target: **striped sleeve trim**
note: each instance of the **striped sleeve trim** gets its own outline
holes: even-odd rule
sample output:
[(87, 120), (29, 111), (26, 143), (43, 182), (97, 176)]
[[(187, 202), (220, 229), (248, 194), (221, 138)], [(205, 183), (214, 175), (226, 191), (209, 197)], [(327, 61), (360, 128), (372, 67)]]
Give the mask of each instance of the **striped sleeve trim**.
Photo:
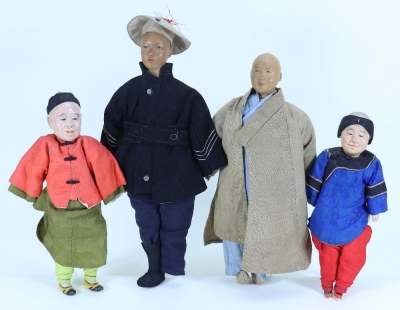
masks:
[(203, 149), (201, 150), (194, 150), (197, 160), (206, 160), (211, 152), (216, 141), (217, 141), (218, 137), (216, 132), (215, 129), (210, 133), (210, 134), (206, 141)]
[(107, 132), (107, 131), (103, 126), (103, 131), (105, 134), (108, 144), (112, 147), (118, 147), (118, 140), (114, 138), (111, 134)]
[(377, 196), (381, 195), (387, 192), (385, 181), (383, 181), (379, 183), (372, 186), (367, 186), (366, 191), (367, 198), (373, 198)]
[(320, 191), (322, 187), (322, 180), (320, 180), (314, 177), (310, 174), (308, 178), (307, 179), (307, 186), (308, 186), (314, 190), (318, 192), (320, 192)]

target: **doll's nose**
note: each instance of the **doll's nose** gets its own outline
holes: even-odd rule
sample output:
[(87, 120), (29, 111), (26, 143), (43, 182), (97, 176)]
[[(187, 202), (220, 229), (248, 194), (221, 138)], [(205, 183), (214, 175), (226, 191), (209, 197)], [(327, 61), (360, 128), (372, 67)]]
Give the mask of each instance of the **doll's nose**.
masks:
[(354, 142), (358, 142), (359, 138), (358, 136), (354, 135), (353, 134), (351, 141)]

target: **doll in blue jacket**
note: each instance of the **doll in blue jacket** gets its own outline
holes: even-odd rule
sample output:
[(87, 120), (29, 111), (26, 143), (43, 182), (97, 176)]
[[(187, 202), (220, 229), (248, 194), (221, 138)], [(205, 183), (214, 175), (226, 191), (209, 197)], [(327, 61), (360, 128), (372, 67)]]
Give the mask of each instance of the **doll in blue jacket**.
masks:
[(330, 148), (323, 151), (317, 158), (308, 178), (306, 190), (309, 203), (315, 207), (309, 220), (309, 227), (314, 245), (319, 252), (319, 258), (321, 270), (321, 284), (325, 297), (329, 298), (333, 296), (339, 300), (351, 285), (366, 262), (366, 247), (371, 238), (372, 230), (368, 223), (370, 216), (373, 221), (378, 221), (380, 213), (387, 211), (387, 191), (380, 162), (374, 154), (366, 150), (368, 144), (372, 142), (374, 131), (374, 124), (366, 114), (359, 112), (355, 112), (343, 117), (339, 126), (337, 135), (341, 140), (341, 147)]

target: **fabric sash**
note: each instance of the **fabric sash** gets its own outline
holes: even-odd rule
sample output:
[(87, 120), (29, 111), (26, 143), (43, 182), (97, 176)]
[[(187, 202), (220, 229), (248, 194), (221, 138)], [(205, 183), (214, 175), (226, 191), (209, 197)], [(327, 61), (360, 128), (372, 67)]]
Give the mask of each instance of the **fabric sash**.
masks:
[(143, 142), (152, 143), (156, 143), (174, 145), (179, 145), (184, 146), (189, 144), (189, 136), (188, 131), (186, 125), (162, 126), (154, 126), (144, 125), (126, 121), (123, 121), (123, 131), (124, 133), (120, 141), (121, 144), (126, 143), (139, 143)]

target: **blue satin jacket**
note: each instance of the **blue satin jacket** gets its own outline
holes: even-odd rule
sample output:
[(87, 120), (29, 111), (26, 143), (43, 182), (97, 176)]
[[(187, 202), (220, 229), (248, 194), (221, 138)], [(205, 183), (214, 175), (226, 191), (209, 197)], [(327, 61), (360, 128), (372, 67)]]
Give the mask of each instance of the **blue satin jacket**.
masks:
[(366, 227), (369, 215), (375, 215), (387, 211), (387, 191), (380, 162), (375, 155), (368, 151), (364, 151), (358, 158), (353, 158), (344, 153), (342, 147), (338, 147), (325, 150), (319, 155), (307, 179), (306, 193), (309, 203), (315, 207), (309, 219), (309, 229), (321, 242), (333, 245), (341, 245), (349, 243), (358, 237)]

